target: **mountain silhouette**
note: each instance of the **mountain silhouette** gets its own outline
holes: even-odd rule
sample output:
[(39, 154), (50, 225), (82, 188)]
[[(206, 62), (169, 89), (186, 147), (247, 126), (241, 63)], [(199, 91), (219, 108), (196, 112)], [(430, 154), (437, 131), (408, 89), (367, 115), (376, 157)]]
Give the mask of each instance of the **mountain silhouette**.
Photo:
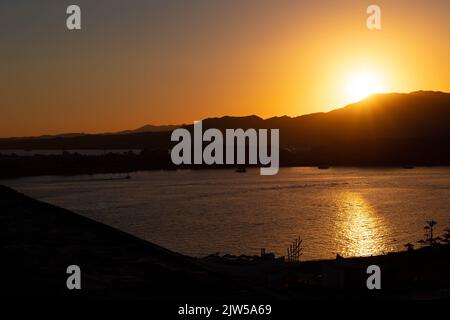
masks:
[[(203, 121), (204, 130), (208, 128), (226, 129), (231, 128), (280, 129), (281, 160), (284, 165), (303, 165), (322, 163), (341, 165), (360, 165), (413, 164), (450, 164), (450, 93), (427, 91), (418, 91), (407, 94), (402, 93), (374, 94), (359, 102), (325, 113), (317, 113), (295, 117), (276, 117), (264, 119), (257, 116), (209, 118)], [(151, 125), (134, 131), (111, 134), (48, 137), (44, 139), (23, 138), (19, 139), (0, 139), (0, 149), (48, 149), (141, 149), (166, 151), (171, 146), (170, 137), (171, 131), (178, 126), (168, 126), (166, 130), (155, 130)], [(188, 125), (184, 128), (192, 130), (193, 125)]]
[(159, 132), (172, 131), (177, 128), (184, 126), (186, 124), (176, 125), (152, 125), (148, 124), (143, 126), (136, 129), (131, 130), (127, 130), (115, 132), (109, 132), (97, 134), (77, 133), (67, 133), (52, 135), (47, 135), (22, 137), (0, 138), (0, 141), (9, 140), (27, 140), (57, 138), (79, 137), (83, 136), (102, 135), (114, 135), (127, 134), (149, 132)]
[(161, 132), (172, 131), (180, 127), (185, 126), (185, 124), (179, 125), (158, 125), (160, 126), (147, 124), (139, 128), (133, 130), (129, 130), (121, 131), (114, 133), (109, 133), (112, 134), (129, 134), (133, 133), (152, 132)]

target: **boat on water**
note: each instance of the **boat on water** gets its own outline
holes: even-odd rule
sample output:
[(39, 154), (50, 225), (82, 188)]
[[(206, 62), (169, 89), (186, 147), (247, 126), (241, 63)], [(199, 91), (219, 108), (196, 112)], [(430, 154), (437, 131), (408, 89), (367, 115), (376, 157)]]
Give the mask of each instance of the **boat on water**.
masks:
[(239, 173), (243, 173), (247, 172), (246, 168), (244, 167), (239, 167), (241, 168), (237, 168), (235, 171)]
[(405, 165), (404, 164), (403, 169), (414, 169), (414, 166), (410, 165)]
[(325, 170), (325, 169), (329, 169), (329, 166), (325, 165), (320, 165), (322, 166), (318, 166), (318, 169)]

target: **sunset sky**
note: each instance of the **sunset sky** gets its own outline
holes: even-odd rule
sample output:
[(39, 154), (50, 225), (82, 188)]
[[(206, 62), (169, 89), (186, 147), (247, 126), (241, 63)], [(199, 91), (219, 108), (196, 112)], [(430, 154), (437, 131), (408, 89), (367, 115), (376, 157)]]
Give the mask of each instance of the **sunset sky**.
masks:
[[(255, 114), (265, 118), (284, 115), (293, 116), (334, 109), (354, 101), (357, 96), (349, 92), (367, 74), (376, 84), (377, 92), (407, 92), (424, 89), (450, 92), (450, 0), (341, 1), (183, 0), (128, 0), (64, 1), (6, 0), (0, 3), (0, 99), (0, 137), (51, 134), (67, 132), (106, 132), (137, 128), (145, 124), (166, 124), (189, 123), (206, 117)], [(380, 5), (382, 12), (382, 31), (371, 31), (366, 28), (366, 7), (372, 3)], [(66, 30), (66, 6), (77, 3), (82, 9), (82, 31)]]

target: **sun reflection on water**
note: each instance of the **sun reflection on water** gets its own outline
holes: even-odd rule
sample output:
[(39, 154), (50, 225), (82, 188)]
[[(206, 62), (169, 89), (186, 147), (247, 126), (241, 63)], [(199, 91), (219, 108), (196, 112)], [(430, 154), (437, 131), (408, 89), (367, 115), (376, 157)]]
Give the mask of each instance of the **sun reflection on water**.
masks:
[(335, 223), (335, 238), (337, 245), (337, 253), (346, 257), (353, 256), (367, 256), (385, 253), (392, 250), (387, 242), (390, 237), (389, 229), (386, 226), (383, 217), (379, 215), (376, 211), (366, 200), (361, 194), (352, 192), (345, 192), (338, 198), (337, 203), (338, 208)]

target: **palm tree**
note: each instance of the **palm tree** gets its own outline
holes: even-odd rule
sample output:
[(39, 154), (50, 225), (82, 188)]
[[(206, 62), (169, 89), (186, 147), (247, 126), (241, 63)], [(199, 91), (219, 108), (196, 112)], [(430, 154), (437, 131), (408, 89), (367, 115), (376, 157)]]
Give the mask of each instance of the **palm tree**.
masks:
[(434, 239), (433, 234), (433, 228), (437, 223), (437, 222), (433, 220), (429, 220), (427, 221), (426, 222), (426, 226), (424, 228), (426, 231), (429, 230), (428, 238), (425, 240), (428, 240), (430, 244), (430, 246), (434, 244), (436, 239)]

